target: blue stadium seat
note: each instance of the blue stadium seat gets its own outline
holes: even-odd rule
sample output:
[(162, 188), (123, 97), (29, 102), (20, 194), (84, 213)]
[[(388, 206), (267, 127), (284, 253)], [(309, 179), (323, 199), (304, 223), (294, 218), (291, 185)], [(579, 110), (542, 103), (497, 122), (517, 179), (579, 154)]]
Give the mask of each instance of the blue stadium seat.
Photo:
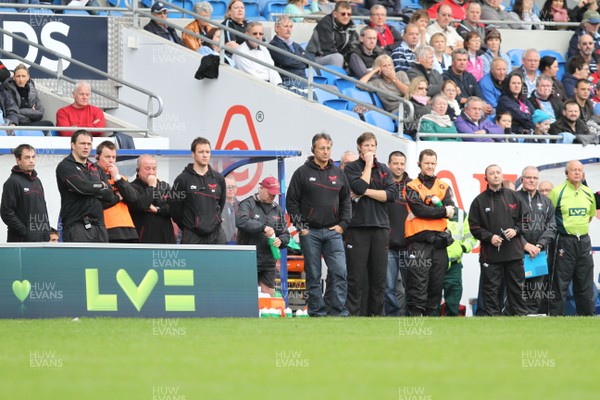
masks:
[(89, 11), (82, 10), (72, 9), (65, 9), (64, 12), (65, 15), (80, 15), (87, 16), (91, 15), (87, 12)]
[(43, 131), (39, 131), (35, 130), (34, 131), (26, 130), (20, 131), (22, 130), (14, 130), (15, 136), (45, 136)]
[(372, 92), (370, 93), (373, 103), (373, 104), (382, 109), (384, 108), (378, 95), (376, 92)]
[(392, 118), (391, 118), (376, 111), (368, 111), (363, 114), (366, 122), (393, 133), (397, 131), (396, 130)]
[(600, 115), (600, 103), (596, 103), (598, 104), (595, 104), (594, 109), (594, 114), (599, 115)]
[(15, 8), (8, 7), (0, 9), (1, 14), (2, 13), (16, 13), (18, 12), (16, 8)]
[(285, 8), (288, 4), (285, 2), (278, 1), (275, 1), (267, 3), (265, 8), (263, 11), (263, 16), (268, 20), (272, 20), (271, 15), (273, 13), (283, 13)]
[(153, 4), (153, 0), (141, 0), (141, 4), (145, 7), (147, 8), (151, 8), (152, 4)]
[[(172, 3), (174, 5), (189, 11), (193, 11), (193, 2), (190, 0), (170, 0)], [(177, 12), (174, 13), (170, 12), (167, 14), (169, 18), (185, 18), (190, 17), (183, 13)]]
[[(336, 80), (340, 77), (337, 75), (335, 75), (322, 69), (320, 71), (320, 75), (325, 77), (328, 78), (328, 83), (332, 85), (335, 85), (335, 80)], [(324, 67), (335, 71), (342, 75), (347, 76), (347, 72), (342, 68), (332, 65), (325, 65)]]
[(211, 16), (211, 19), (216, 20), (224, 20), (227, 8), (227, 2), (220, 0), (209, 0), (209, 2), (213, 8), (213, 12)]
[(565, 72), (566, 63), (565, 59), (562, 54), (556, 51), (552, 50), (541, 50), (540, 52), (539, 50), (540, 56), (540, 57), (549, 56), (555, 57), (557, 59), (559, 70), (556, 76), (558, 80), (561, 80)]
[(423, 7), (420, 5), (418, 0), (401, 0), (401, 7), (402, 9), (406, 8), (414, 10), (422, 9)]
[(524, 50), (522, 49), (512, 49), (507, 51), (507, 55), (510, 57), (513, 68), (521, 67), (522, 63), (522, 57)]
[(346, 88), (341, 92), (344, 94), (358, 101), (369, 104), (373, 104), (369, 92), (363, 91), (356, 88)]
[(340, 92), (343, 92), (344, 89), (349, 88), (356, 88), (355, 84), (352, 82), (342, 78), (339, 78), (334, 81), (335, 86), (337, 87)]
[(326, 77), (319, 76), (317, 75), (313, 75), (313, 82), (317, 84), (321, 84), (325, 85), (328, 84), (328, 81)]
[(245, 2), (244, 0), (245, 12), (245, 16), (247, 20), (252, 21), (263, 21), (267, 20), (265, 18), (261, 16), (258, 3), (251, 1), (246, 0)]
[(347, 115), (357, 119), (360, 120), (361, 120), (360, 116), (355, 112), (348, 110), (339, 110), (339, 112), (340, 112)]
[(325, 101), (339, 99), (339, 97), (338, 96), (334, 94), (319, 88), (314, 88), (313, 91), (314, 94), (316, 99), (319, 103), (324, 104)]
[(54, 11), (50, 9), (33, 8), (29, 8), (24, 11), (30, 14), (54, 14)]
[(323, 105), (332, 108), (336, 110), (348, 110), (349, 108), (349, 104), (350, 104), (347, 100), (341, 99), (331, 99), (323, 102)]

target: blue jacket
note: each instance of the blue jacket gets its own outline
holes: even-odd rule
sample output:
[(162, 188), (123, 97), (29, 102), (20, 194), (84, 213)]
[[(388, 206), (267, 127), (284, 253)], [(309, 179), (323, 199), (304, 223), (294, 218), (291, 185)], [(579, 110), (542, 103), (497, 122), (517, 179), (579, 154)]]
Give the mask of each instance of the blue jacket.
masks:
[(564, 88), (565, 94), (567, 99), (574, 97), (574, 89), (575, 89), (578, 78), (575, 78), (573, 75), (569, 74), (565, 74), (562, 79), (562, 83)]
[(486, 73), (483, 77), (479, 82), (479, 84), (483, 98), (488, 104), (495, 108), (497, 107), (498, 101), (501, 95), (501, 88), (495, 83), (491, 73)]
[[(504, 133), (503, 129), (499, 126), (495, 124), (488, 119), (484, 117), (477, 123), (473, 122), (470, 118), (467, 117), (464, 110), (459, 117), (455, 121), (455, 125), (459, 133), (473, 133), (479, 130), (484, 130), (490, 134), (502, 134)], [(494, 140), (490, 138), (461, 138), (465, 142), (493, 142)]]

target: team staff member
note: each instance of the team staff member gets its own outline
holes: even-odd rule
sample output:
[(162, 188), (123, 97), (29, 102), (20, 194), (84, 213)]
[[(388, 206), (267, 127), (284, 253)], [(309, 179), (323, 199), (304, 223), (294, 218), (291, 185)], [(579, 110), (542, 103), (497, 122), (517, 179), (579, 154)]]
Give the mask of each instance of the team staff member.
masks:
[(92, 145), (92, 134), (85, 130), (78, 130), (71, 137), (71, 154), (61, 161), (56, 169), (57, 183), (61, 198), (61, 209), (60, 213), (63, 226), (63, 242), (108, 242), (108, 235), (104, 221), (103, 209), (117, 203), (119, 199), (108, 182), (106, 175), (102, 169), (88, 159)]
[(407, 285), (408, 309), (413, 316), (431, 316), (440, 304), (442, 293), (445, 273), (448, 267), (448, 256), (446, 248), (451, 244), (452, 240), (451, 234), (447, 231), (447, 219), (454, 216), (454, 206), (451, 189), (434, 175), (437, 164), (437, 154), (432, 149), (424, 149), (419, 155), (418, 165), (420, 169), (418, 177), (409, 182), (405, 190), (405, 195), (410, 213), (406, 220), (405, 234), (409, 247), (410, 260), (407, 266)]
[[(345, 238), (348, 275), (348, 294), (346, 304), (348, 310), (352, 316), (382, 316), (384, 312), (384, 298), (389, 242), (389, 232), (390, 226), (386, 203), (395, 201), (397, 194), (397, 187), (393, 179), (390, 169), (384, 164), (377, 161), (376, 156), (377, 143), (376, 136), (370, 132), (365, 132), (358, 137), (357, 144), (359, 159), (346, 165), (344, 172), (348, 180), (354, 199), (352, 203), (353, 215)], [(363, 296), (367, 296), (366, 309), (362, 309)], [(368, 295), (364, 291), (368, 287)]]
[[(527, 215), (524, 227), (523, 238), (525, 242), (524, 250), (531, 258), (535, 258), (540, 252), (546, 250), (547, 254), (551, 254), (551, 245), (554, 241), (556, 236), (556, 228), (554, 207), (549, 198), (541, 194), (537, 189), (539, 180), (539, 170), (533, 166), (526, 166), (522, 172), (522, 189), (516, 192), (518, 198), (522, 201), (523, 213)], [(548, 298), (550, 294), (548, 286), (549, 282), (548, 275), (527, 278), (524, 293), (529, 314), (547, 313)]]
[[(327, 133), (319, 133), (313, 136), (311, 149), (313, 156), (308, 157), (307, 161), (294, 172), (287, 193), (286, 204), (290, 219), (300, 234), (300, 241), (303, 253), (306, 278), (308, 314), (312, 316), (349, 316), (346, 306), (347, 286), (346, 257), (344, 251), (342, 235), (348, 226), (351, 218), (351, 201), (349, 185), (341, 169), (335, 166), (331, 158), (332, 140)], [(328, 270), (328, 297), (323, 299), (321, 281), (321, 256), (325, 260)]]
[(50, 228), (43, 186), (35, 171), (36, 159), (35, 149), (27, 144), (21, 144), (13, 150), (17, 165), (12, 168), (11, 174), (3, 186), (0, 214), (8, 229), (7, 242), (47, 242), (50, 238)]
[(502, 187), (503, 177), (501, 168), (497, 165), (490, 165), (485, 170), (485, 179), (488, 184), (487, 189), (476, 197), (472, 203), (469, 214), (469, 223), (471, 234), (481, 242), (480, 257), (481, 270), (480, 289), (484, 303), (482, 307), (478, 309), (477, 314), (484, 316), (501, 316), (500, 291), (504, 282), (509, 303), (507, 308), (510, 315), (527, 315), (527, 309), (521, 292), (525, 282), (523, 264), (524, 250), (522, 241), (520, 236), (523, 232), (523, 214), (521, 202), (514, 191)]
[(596, 206), (594, 194), (588, 187), (582, 184), (584, 172), (583, 164), (576, 160), (568, 162), (565, 172), (567, 177), (565, 182), (551, 190), (549, 197), (555, 207), (555, 211), (557, 230), (554, 271), (551, 281), (552, 293), (557, 297), (549, 302), (549, 314), (554, 316), (563, 315), (564, 302), (568, 293), (569, 282), (573, 281), (573, 293), (576, 305), (577, 315), (594, 315), (593, 262), (591, 240), (588, 233), (591, 220), (596, 214)]
[(116, 145), (110, 141), (104, 141), (97, 146), (96, 153), (97, 164), (106, 174), (109, 182), (116, 194), (121, 200), (111, 207), (105, 208), (104, 213), (104, 218), (109, 238), (109, 242), (139, 242), (138, 235), (127, 205), (125, 201), (130, 202), (135, 202), (137, 196), (136, 192), (125, 177), (121, 176), (116, 165), (117, 154)]
[(226, 200), (226, 186), (224, 177), (209, 165), (211, 152), (211, 144), (206, 138), (198, 137), (192, 142), (191, 149), (194, 162), (187, 165), (183, 171), (174, 181), (171, 207), (175, 220), (183, 231), (182, 244), (226, 244), (226, 238), (222, 226), (221, 212)]
[(128, 202), (129, 208), (141, 243), (152, 243), (175, 244), (176, 240), (174, 232), (174, 228), (170, 216), (170, 206), (168, 201), (171, 190), (170, 185), (166, 182), (157, 178), (157, 163), (155, 157), (147, 154), (139, 157), (137, 161), (136, 178), (131, 184), (137, 194), (135, 202)]
[(245, 199), (240, 203), (235, 219), (238, 230), (238, 245), (254, 245), (256, 249), (258, 273), (258, 282), (262, 292), (274, 295), (275, 287), (276, 261), (271, 250), (269, 239), (274, 237), (273, 246), (278, 248), (287, 246), (290, 239), (283, 210), (274, 200), (276, 196), (280, 194), (280, 185), (275, 177), (267, 177), (260, 183), (258, 193)]

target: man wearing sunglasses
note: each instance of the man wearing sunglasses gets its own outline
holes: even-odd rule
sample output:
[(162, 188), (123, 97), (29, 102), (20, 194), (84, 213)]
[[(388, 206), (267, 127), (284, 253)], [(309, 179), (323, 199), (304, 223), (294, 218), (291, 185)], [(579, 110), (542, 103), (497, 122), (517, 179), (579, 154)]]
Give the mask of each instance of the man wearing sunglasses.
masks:
[(315, 28), (307, 47), (307, 51), (315, 56), (316, 62), (322, 65), (334, 65), (338, 67), (343, 68), (347, 58), (352, 51), (359, 44), (359, 40), (355, 25), (352, 20), (352, 6), (346, 1), (340, 1), (336, 3), (334, 11), (330, 14), (321, 19)]
[[(253, 61), (253, 58), (274, 66), (274, 63), (269, 51), (264, 47), (253, 41), (247, 40), (236, 49), (246, 56), (234, 54), (233, 59), (237, 68), (257, 78), (275, 85), (282, 84), (282, 79), (278, 72), (272, 69)], [(263, 27), (260, 22), (254, 21), (246, 25), (245, 33), (262, 43), (264, 35)]]

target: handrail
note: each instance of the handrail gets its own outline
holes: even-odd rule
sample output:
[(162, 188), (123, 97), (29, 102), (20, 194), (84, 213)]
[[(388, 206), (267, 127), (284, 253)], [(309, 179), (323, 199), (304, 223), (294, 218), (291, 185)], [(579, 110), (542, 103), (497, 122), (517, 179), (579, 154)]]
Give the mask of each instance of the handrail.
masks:
[(0, 125), (0, 130), (13, 131), (15, 130), (22, 131), (74, 131), (82, 129), (91, 132), (105, 132), (109, 131), (130, 132), (147, 132), (147, 129), (133, 128), (109, 127), (101, 128), (91, 127), (71, 126), (67, 127), (47, 126), (35, 126), (31, 125), (25, 126), (12, 126)]
[(528, 135), (518, 134), (485, 134), (463, 133), (425, 133), (417, 132), (417, 138), (460, 138), (477, 139), (481, 138), (496, 139), (541, 139), (548, 140), (561, 139), (564, 138), (560, 135)]
[[(153, 134), (153, 118), (156, 118), (162, 114), (164, 105), (162, 99), (157, 95), (141, 87), (109, 74), (51, 49), (47, 48), (4, 29), (0, 27), (0, 32), (20, 41), (49, 53), (57, 57), (58, 61), (58, 67), (56, 72), (8, 51), (0, 47), (0, 52), (6, 54), (50, 75), (55, 77), (58, 80), (63, 80), (75, 84), (77, 80), (64, 76), (62, 65), (63, 60), (67, 60), (71, 63), (94, 73), (109, 80), (117, 82), (131, 89), (148, 96), (148, 104), (145, 109), (98, 90), (92, 90), (92, 92), (110, 100), (116, 102), (137, 112), (147, 115), (147, 133)], [(152, 99), (155, 99), (158, 105), (158, 110), (153, 113), (153, 104)]]
[[(260, 41), (251, 36), (241, 33), (209, 19), (168, 2), (164, 1), (165, 4), (183, 13), (208, 23), (222, 30), (233, 32), (236, 35), (265, 47), (276, 52), (306, 64), (313, 68), (320, 70), (324, 70), (334, 75), (366, 88), (371, 91), (385, 95), (400, 101), (401, 106), (406, 107), (408, 110), (406, 117), (390, 113), (370, 103), (365, 103), (361, 101), (350, 97), (338, 91), (335, 91), (327, 85), (317, 84), (312, 81), (312, 75), (310, 72), (308, 79), (277, 67), (248, 56), (234, 49), (230, 48), (225, 49), (224, 42), (224, 35), (221, 35), (220, 43), (215, 42), (203, 36), (182, 27), (167, 20), (161, 19), (160, 22), (171, 28), (182, 31), (211, 44), (219, 45), (220, 49), (221, 63), (223, 63), (224, 52), (226, 51), (233, 54), (237, 54), (242, 57), (250, 59), (258, 64), (277, 71), (282, 74), (307, 84), (310, 93), (312, 93), (312, 88), (316, 87), (333, 94), (341, 98), (363, 106), (368, 109), (378, 112), (391, 118), (400, 121), (412, 121), (414, 114), (414, 108), (411, 102), (406, 99), (388, 91), (377, 88), (367, 83), (364, 83), (307, 59), (273, 46), (269, 43)], [(159, 20), (150, 13), (137, 8), (134, 1), (132, 9), (135, 15), (139, 14), (152, 20)], [(402, 134), (402, 124), (399, 122), (399, 133)], [(311, 97), (308, 101), (312, 101)]]
[[(94, 11), (108, 11), (110, 15), (111, 11), (118, 12), (124, 12), (126, 13), (131, 12), (131, 9), (124, 7), (115, 7), (109, 6), (103, 7), (77, 6), (79, 7), (59, 5), (34, 4), (6, 3), (0, 3), (0, 11), (1, 13), (3, 8), (26, 9), (31, 10), (28, 12), (23, 12), (24, 15), (30, 14), (34, 14), (36, 9), (64, 10)], [(56, 14), (60, 16), (65, 14)], [(91, 14), (90, 14), (90, 16), (96, 16)]]

